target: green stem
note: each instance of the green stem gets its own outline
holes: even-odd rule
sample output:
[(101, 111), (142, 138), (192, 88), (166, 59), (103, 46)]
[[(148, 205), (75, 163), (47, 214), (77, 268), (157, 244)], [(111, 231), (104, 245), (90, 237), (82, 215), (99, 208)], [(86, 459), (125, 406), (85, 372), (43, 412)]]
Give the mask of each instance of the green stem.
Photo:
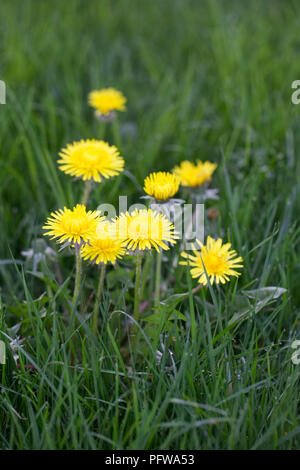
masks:
[(103, 262), (101, 266), (101, 267), (99, 280), (96, 295), (91, 325), (93, 333), (96, 334), (98, 333), (98, 321), (100, 302), (102, 292), (104, 284), (105, 274), (106, 270), (106, 266)]
[[(148, 253), (146, 253), (146, 258), (144, 263), (142, 276), (141, 287), (141, 298), (143, 298), (146, 284), (148, 281), (148, 286), (149, 284), (149, 276), (150, 270), (152, 266), (152, 257), (150, 252)], [(151, 289), (148, 291), (151, 292)], [(149, 297), (151, 297), (150, 294)]]
[[(196, 338), (196, 324), (195, 315), (194, 300), (193, 295), (195, 291), (195, 288), (193, 291), (192, 286), (192, 279), (189, 271), (187, 271), (187, 277), (189, 292), (190, 315), (191, 337), (194, 342)], [(197, 290), (199, 290), (198, 287), (197, 285)]]
[(134, 319), (135, 319), (137, 323), (139, 319), (139, 314), (141, 295), (141, 280), (142, 260), (142, 254), (143, 253), (139, 252), (138, 253), (136, 261), (136, 271), (135, 286), (134, 307)]
[(101, 140), (105, 140), (106, 123), (105, 122), (101, 122), (100, 124), (98, 137), (100, 141)]
[(82, 204), (86, 206), (88, 202), (91, 189), (92, 185), (92, 180), (87, 180), (85, 183), (84, 191), (82, 199)]
[(76, 270), (75, 281), (73, 299), (73, 306), (75, 307), (78, 297), (80, 289), (81, 280), (82, 268), (82, 259), (80, 253), (80, 249), (77, 245), (75, 248), (76, 252)]
[(160, 293), (161, 275), (162, 255), (162, 251), (159, 251), (159, 253), (157, 253), (156, 267), (156, 271), (155, 290), (155, 307), (158, 308), (160, 303)]
[(114, 138), (115, 144), (119, 151), (121, 151), (122, 144), (121, 139), (120, 129), (119, 122), (117, 117), (116, 116), (114, 120), (112, 123), (113, 136)]

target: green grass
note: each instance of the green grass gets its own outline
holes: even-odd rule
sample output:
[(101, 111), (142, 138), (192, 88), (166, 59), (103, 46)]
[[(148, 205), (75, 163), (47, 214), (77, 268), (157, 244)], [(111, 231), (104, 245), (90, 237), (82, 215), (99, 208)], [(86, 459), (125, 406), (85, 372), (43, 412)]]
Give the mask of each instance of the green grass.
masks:
[[(299, 6), (296, 1), (265, 1), (239, 2), (182, 0), (42, 1), (1, 2), (0, 57), (0, 78), (7, 84), (7, 104), (0, 107), (0, 222), (1, 339), (7, 343), (18, 334), (25, 339), (19, 350), (19, 367), (14, 362), (9, 346), (6, 366), (0, 366), (0, 448), (11, 449), (297, 449), (300, 443), (299, 400), (299, 367), (291, 363), (291, 341), (300, 339), (299, 318), (300, 299), (299, 280), (300, 233), (299, 216), (300, 163), (297, 154), (300, 143), (299, 107), (291, 104), (291, 82), (299, 78)], [(44, 250), (41, 226), (52, 209), (79, 202), (84, 187), (59, 171), (56, 162), (59, 149), (74, 139), (100, 137), (101, 130), (85, 100), (89, 91), (100, 86), (115, 86), (128, 97), (128, 110), (119, 117), (126, 174), (97, 186), (90, 201), (91, 208), (102, 202), (116, 203), (119, 195), (128, 195), (129, 204), (138, 202), (144, 177), (151, 171), (170, 169), (183, 159), (201, 158), (219, 162), (213, 185), (220, 190), (220, 200), (212, 204), (222, 214), (215, 225), (206, 224), (206, 233), (227, 238), (244, 258), (243, 276), (218, 289), (204, 289), (193, 297), (190, 293), (195, 284), (183, 267), (170, 262), (179, 251), (174, 249), (164, 257), (160, 314), (151, 322), (140, 322), (139, 347), (132, 347), (128, 324), (133, 311), (133, 259), (124, 259), (117, 270), (109, 268), (101, 308), (101, 328), (96, 338), (88, 325), (94, 302), (87, 303), (96, 286), (99, 270), (85, 264), (80, 303), (87, 308), (67, 313), (74, 282), (74, 259), (68, 251), (58, 255), (58, 265), (49, 260), (36, 268), (20, 254), (34, 245), (35, 252)], [(150, 255), (144, 265), (143, 300), (153, 298), (155, 261)], [(265, 297), (262, 305), (243, 292), (277, 285), (288, 291), (274, 299)], [(116, 142), (109, 126), (106, 139)], [(149, 303), (143, 315), (153, 313)], [(245, 315), (232, 322), (233, 317), (244, 311)], [(156, 358), (157, 348), (162, 354), (160, 364)], [(172, 295), (186, 292), (190, 294), (180, 298)], [(189, 330), (195, 318), (195, 330)], [(181, 320), (178, 311), (188, 320)]]

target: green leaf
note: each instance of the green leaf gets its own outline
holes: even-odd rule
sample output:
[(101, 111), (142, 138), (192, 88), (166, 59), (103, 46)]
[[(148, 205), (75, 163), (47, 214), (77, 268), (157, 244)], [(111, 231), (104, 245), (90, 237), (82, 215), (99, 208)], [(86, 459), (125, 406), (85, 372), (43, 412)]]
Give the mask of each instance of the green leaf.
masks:
[[(163, 314), (164, 313), (157, 312), (155, 313), (150, 315), (142, 319), (145, 321), (152, 322), (150, 323), (160, 324), (161, 322), (161, 317)], [(178, 320), (187, 321), (186, 317), (180, 312), (178, 310), (174, 310), (170, 315), (169, 317), (168, 315), (167, 321), (174, 320)]]
[[(260, 311), (267, 305), (273, 301), (277, 299), (282, 295), (287, 292), (287, 289), (280, 287), (275, 287), (271, 286), (252, 290), (242, 291), (245, 297), (239, 296), (237, 297), (236, 302), (240, 304), (239, 311), (234, 315), (230, 321), (230, 324), (234, 323), (239, 320), (245, 320), (249, 314), (256, 314)], [(253, 300), (256, 302), (252, 302), (249, 307), (249, 300)], [(248, 304), (245, 302), (248, 298)]]

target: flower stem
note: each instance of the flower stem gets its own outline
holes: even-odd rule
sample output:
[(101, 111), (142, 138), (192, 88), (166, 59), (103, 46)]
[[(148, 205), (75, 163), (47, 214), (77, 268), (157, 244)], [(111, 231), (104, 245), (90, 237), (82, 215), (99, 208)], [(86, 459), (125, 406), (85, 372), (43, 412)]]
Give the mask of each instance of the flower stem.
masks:
[(80, 249), (77, 245), (75, 248), (76, 260), (76, 268), (75, 283), (74, 288), (73, 301), (72, 302), (74, 307), (75, 307), (78, 297), (80, 289), (81, 280), (82, 268), (82, 259), (80, 253)]
[(189, 270), (187, 273), (187, 277), (189, 292), (189, 299), (190, 309), (189, 307), (190, 313), (190, 319), (191, 335), (192, 341), (195, 341), (196, 335), (196, 326), (195, 313), (194, 302), (192, 285), (192, 281), (191, 276)]
[(137, 323), (139, 319), (139, 313), (141, 297), (141, 280), (142, 260), (142, 254), (143, 253), (139, 252), (138, 253), (136, 261), (136, 271), (135, 286), (134, 307), (134, 319), (135, 319)]
[(82, 199), (82, 204), (86, 206), (88, 202), (91, 189), (92, 185), (92, 181), (91, 180), (87, 180), (85, 183), (84, 191)]
[(99, 131), (99, 140), (105, 140), (106, 123), (105, 122), (101, 122), (100, 124)]
[(99, 280), (96, 295), (93, 313), (91, 327), (94, 334), (98, 334), (98, 321), (100, 301), (104, 283), (106, 268), (106, 264), (102, 263), (101, 267)]
[(120, 152), (121, 150), (122, 143), (121, 140), (120, 129), (119, 122), (117, 117), (114, 118), (112, 125), (113, 135), (115, 143), (115, 144)]
[(162, 251), (159, 251), (159, 253), (157, 253), (156, 267), (156, 271), (155, 290), (155, 307), (158, 308), (160, 303), (160, 293), (161, 275), (162, 255)]
[[(149, 278), (149, 273), (152, 266), (152, 257), (150, 252), (146, 254), (146, 257), (143, 268), (141, 286), (141, 297), (143, 300), (143, 296), (146, 284)], [(151, 288), (150, 291), (151, 293)]]

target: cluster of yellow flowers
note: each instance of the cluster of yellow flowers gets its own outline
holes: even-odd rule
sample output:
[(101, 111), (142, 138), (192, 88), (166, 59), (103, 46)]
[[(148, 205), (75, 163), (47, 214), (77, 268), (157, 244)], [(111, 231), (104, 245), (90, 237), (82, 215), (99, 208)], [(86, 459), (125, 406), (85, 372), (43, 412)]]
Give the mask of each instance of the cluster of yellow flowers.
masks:
[(81, 204), (77, 204), (72, 210), (66, 208), (56, 211), (51, 214), (43, 228), (47, 231), (44, 233), (52, 238), (57, 238), (59, 243), (66, 243), (81, 249), (81, 253), (85, 259), (90, 259), (98, 264), (110, 262), (115, 263), (116, 259), (125, 254), (124, 246), (131, 251), (137, 250), (142, 251), (154, 247), (158, 252), (160, 248), (167, 250), (169, 248), (167, 243), (174, 244), (177, 238), (175, 233), (173, 224), (162, 214), (150, 209), (146, 209), (136, 210), (130, 214), (127, 212), (122, 214), (116, 219), (112, 221), (108, 221), (96, 211), (87, 211), (85, 206)]
[[(154, 249), (158, 252), (169, 249), (169, 245), (175, 244), (177, 237), (174, 226), (166, 216), (159, 212), (149, 209), (136, 210), (130, 214), (126, 212), (109, 222), (96, 211), (87, 211), (85, 204), (78, 204), (72, 209), (65, 208), (51, 213), (44, 227), (48, 236), (55, 238), (62, 244), (68, 244), (75, 247), (81, 258), (100, 264), (114, 263), (128, 252), (138, 252)], [(81, 179), (87, 183), (98, 182), (119, 174), (124, 168), (124, 160), (116, 147), (102, 140), (81, 140), (67, 145), (59, 154), (58, 166), (65, 173)], [(198, 249), (194, 249), (193, 254), (182, 253), (183, 260), (181, 264), (191, 266), (191, 276), (197, 278), (199, 283), (205, 285), (209, 282), (224, 283), (229, 280), (229, 276), (239, 276), (238, 268), (242, 267), (242, 258), (237, 256), (230, 243), (223, 244), (221, 239), (214, 240), (210, 236), (204, 246), (197, 240)], [(175, 167), (172, 172), (154, 172), (144, 179), (144, 192), (159, 202), (168, 200), (176, 194), (180, 185), (195, 188), (199, 187), (210, 181), (217, 165), (208, 161), (194, 163), (184, 160), (180, 165)], [(89, 93), (89, 104), (95, 108), (98, 116), (110, 116), (117, 111), (125, 111), (126, 98), (118, 91), (112, 88), (108, 88)]]

